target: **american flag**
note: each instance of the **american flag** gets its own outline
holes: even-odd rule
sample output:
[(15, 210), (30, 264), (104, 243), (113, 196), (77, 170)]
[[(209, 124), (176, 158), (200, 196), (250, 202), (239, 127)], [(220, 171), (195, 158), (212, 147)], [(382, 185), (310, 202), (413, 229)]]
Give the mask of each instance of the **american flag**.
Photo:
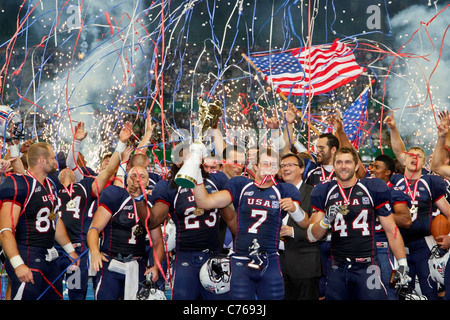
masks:
[(367, 121), (368, 114), (367, 113), (367, 107), (369, 95), (368, 96), (369, 88), (366, 88), (353, 103), (344, 113), (342, 122), (343, 124), (344, 131), (347, 136), (349, 140), (356, 149), (358, 148), (362, 138), (362, 130), (364, 125)]
[(263, 55), (256, 55), (248, 57), (243, 55), (245, 59), (251, 63), (254, 68), (264, 76), (264, 79), (280, 93), (287, 97), (290, 95), (298, 96), (307, 95), (319, 95), (335, 89), (357, 78), (365, 69), (357, 64), (352, 50), (345, 44), (336, 39), (331, 45), (321, 45), (294, 49), (282, 52)]

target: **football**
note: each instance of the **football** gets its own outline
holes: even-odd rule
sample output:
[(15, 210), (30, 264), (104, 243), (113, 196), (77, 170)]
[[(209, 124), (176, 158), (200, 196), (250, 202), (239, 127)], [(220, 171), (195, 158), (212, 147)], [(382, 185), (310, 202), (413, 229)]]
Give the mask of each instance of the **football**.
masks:
[(443, 214), (439, 214), (432, 220), (431, 227), (431, 233), (435, 239), (439, 236), (442, 235), (448, 235), (450, 232), (450, 224), (448, 220)]

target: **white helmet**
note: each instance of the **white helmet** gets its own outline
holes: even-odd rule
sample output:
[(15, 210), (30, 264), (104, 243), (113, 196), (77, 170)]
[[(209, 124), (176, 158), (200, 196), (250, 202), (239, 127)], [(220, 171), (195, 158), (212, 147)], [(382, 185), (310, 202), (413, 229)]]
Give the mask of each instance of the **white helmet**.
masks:
[(428, 261), (430, 272), (431, 277), (435, 282), (439, 284), (444, 285), (444, 278), (446, 265), (449, 257), (449, 251), (440, 249), (437, 245), (432, 248), (430, 257)]
[(18, 113), (14, 111), (8, 106), (4, 105), (0, 105), (0, 137), (5, 137), (6, 142), (12, 139), (18, 139), (22, 137), (23, 125), (21, 117)]
[(141, 290), (137, 293), (136, 299), (139, 300), (167, 300), (165, 293), (161, 290), (159, 288), (157, 284), (151, 280), (152, 276), (152, 273), (149, 273), (146, 277), (146, 279), (142, 282), (142, 286)]
[(227, 293), (230, 289), (230, 260), (227, 256), (223, 255), (219, 255), (219, 256), (208, 259), (200, 269), (200, 281), (204, 288), (208, 291), (217, 294), (222, 294)]
[(174, 221), (170, 218), (165, 225), (161, 226), (163, 236), (164, 244), (164, 248), (169, 252), (175, 249), (176, 243), (176, 227)]

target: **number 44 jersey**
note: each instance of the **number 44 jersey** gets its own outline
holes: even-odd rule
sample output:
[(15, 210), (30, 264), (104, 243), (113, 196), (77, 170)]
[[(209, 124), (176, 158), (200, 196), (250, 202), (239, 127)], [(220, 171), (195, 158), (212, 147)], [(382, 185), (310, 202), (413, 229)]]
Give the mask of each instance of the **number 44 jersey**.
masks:
[(390, 199), (390, 192), (386, 183), (378, 178), (365, 178), (358, 180), (351, 188), (341, 188), (336, 180), (325, 182), (315, 186), (311, 194), (311, 202), (314, 209), (325, 213), (331, 205), (347, 205), (348, 212), (345, 214), (338, 213), (332, 224), (331, 252), (334, 257), (345, 258), (361, 258), (372, 257), (376, 251), (375, 232), (376, 216), (387, 216), (391, 214)]

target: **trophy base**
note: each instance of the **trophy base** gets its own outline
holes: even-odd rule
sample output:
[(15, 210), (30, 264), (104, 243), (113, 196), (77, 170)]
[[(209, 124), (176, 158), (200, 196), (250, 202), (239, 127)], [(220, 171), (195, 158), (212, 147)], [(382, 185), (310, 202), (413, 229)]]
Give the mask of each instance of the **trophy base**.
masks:
[(176, 175), (175, 180), (174, 178), (175, 183), (183, 188), (193, 189), (196, 185), (196, 180), (195, 180), (191, 177), (183, 175)]

